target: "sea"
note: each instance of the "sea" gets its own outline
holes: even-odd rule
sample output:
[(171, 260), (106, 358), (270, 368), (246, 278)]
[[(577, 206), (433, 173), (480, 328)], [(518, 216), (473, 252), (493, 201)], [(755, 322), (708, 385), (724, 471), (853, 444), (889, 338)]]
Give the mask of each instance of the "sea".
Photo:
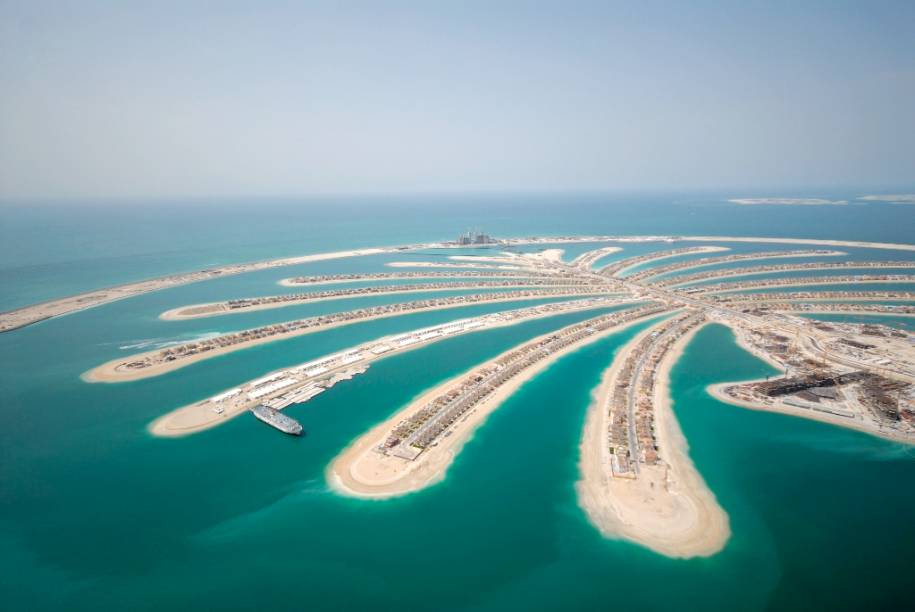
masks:
[[(569, 354), (525, 384), (478, 429), (440, 483), (407, 497), (369, 501), (339, 496), (328, 487), (326, 467), (350, 442), (433, 386), (532, 337), (594, 315), (576, 312), (456, 337), (373, 363), (368, 372), (288, 411), (308, 432), (302, 439), (284, 436), (245, 414), (214, 429), (184, 438), (155, 438), (146, 429), (156, 417), (266, 373), (382, 336), (507, 307), (485, 304), (365, 322), (212, 358), (159, 377), (130, 383), (89, 384), (80, 375), (105, 361), (145, 350), (287, 319), (404, 300), (403, 296), (373, 296), (186, 321), (161, 321), (157, 314), (179, 305), (293, 291), (276, 282), (294, 275), (388, 271), (391, 261), (443, 260), (454, 251), (433, 250), (318, 262), (237, 275), (146, 294), (0, 334), (0, 606), (5, 610), (815, 610), (910, 609), (915, 561), (915, 448), (817, 422), (723, 405), (706, 394), (707, 385), (774, 374), (769, 366), (737, 347), (728, 328), (710, 324), (696, 335), (670, 375), (674, 408), (698, 469), (730, 518), (732, 536), (723, 551), (709, 558), (670, 559), (629, 542), (606, 539), (591, 525), (575, 500), (580, 436), (592, 392), (617, 350), (643, 327), (633, 327)], [(582, 235), (709, 235), (810, 238), (915, 243), (915, 206), (856, 200), (879, 189), (853, 191), (696, 193), (561, 193), (358, 195), (300, 198), (5, 202), (0, 205), (0, 311), (130, 281), (227, 264), (362, 247), (441, 241), (473, 228), (501, 237)], [(845, 199), (845, 206), (736, 206), (728, 198), (777, 196)], [(915, 259), (915, 253), (844, 247), (849, 259)], [(914, 331), (915, 318), (829, 316), (830, 320), (876, 321)], [(664, 243), (631, 243), (601, 262), (670, 247)], [(795, 245), (724, 243), (736, 252), (809, 248)], [(597, 245), (560, 245), (568, 259)], [(553, 301), (528, 299), (512, 307)]]

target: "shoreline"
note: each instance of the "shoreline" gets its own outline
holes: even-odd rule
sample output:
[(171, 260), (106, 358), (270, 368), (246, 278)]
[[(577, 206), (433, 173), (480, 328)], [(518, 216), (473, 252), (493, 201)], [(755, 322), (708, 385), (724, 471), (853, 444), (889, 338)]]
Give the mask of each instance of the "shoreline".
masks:
[[(689, 446), (674, 412), (669, 386), (670, 370), (679, 361), (693, 336), (708, 323), (702, 323), (679, 338), (666, 353), (658, 367), (654, 397), (660, 402), (654, 407), (660, 454), (666, 466), (642, 466), (642, 472), (636, 480), (609, 477), (609, 454), (606, 449), (607, 416), (604, 410), (615, 379), (628, 354), (644, 338), (653, 332), (654, 326), (637, 335), (614, 355), (613, 363), (605, 372), (589, 406), (580, 446), (580, 479), (576, 484), (579, 503), (590, 521), (604, 537), (624, 539), (671, 558), (707, 557), (722, 551), (731, 534), (728, 516), (696, 468), (688, 454)], [(668, 499), (656, 499), (661, 494)]]
[[(636, 268), (645, 264), (654, 263), (661, 260), (670, 259), (684, 256), (731, 251), (730, 247), (712, 246), (688, 248), (695, 249), (688, 253), (675, 253), (653, 257), (630, 263), (614, 271), (612, 276), (621, 280), (625, 280), (627, 273), (631, 272), (633, 268)], [(612, 267), (618, 263), (623, 263), (625, 259), (615, 262), (611, 262), (598, 269), (598, 273), (602, 273), (607, 269)], [(634, 257), (643, 257), (644, 255)]]
[(0, 313), (0, 333), (11, 331), (46, 320), (152, 292), (202, 281), (278, 267), (342, 258), (371, 255), (404, 250), (395, 247), (369, 248), (313, 254), (289, 258), (283, 258), (250, 263), (230, 264), (214, 268), (174, 274), (111, 286), (24, 306)]
[(781, 404), (770, 405), (739, 400), (731, 397), (724, 393), (724, 387), (760, 382), (766, 379), (752, 379), (743, 381), (716, 383), (711, 384), (706, 387), (706, 392), (716, 400), (726, 404), (760, 412), (765, 412), (778, 414), (816, 421), (831, 426), (852, 430), (893, 442), (911, 446), (915, 445), (912, 439), (864, 426), (859, 421), (830, 415), (816, 411), (793, 407)]
[[(724, 289), (716, 288), (710, 283), (711, 290), (695, 292), (695, 295), (729, 295), (740, 292), (755, 291), (759, 289), (774, 289), (782, 287), (789, 288), (793, 293), (799, 287), (825, 285), (854, 285), (877, 284), (915, 284), (915, 275), (908, 275), (912, 280), (902, 280), (898, 279), (884, 280), (842, 280), (842, 276), (833, 280), (828, 277), (812, 277), (808, 279), (800, 278), (803, 282), (795, 282), (774, 284), (770, 282), (766, 284), (767, 280), (771, 281), (780, 279), (760, 279), (758, 283), (754, 282), (742, 287)], [(780, 293), (778, 290), (765, 293)], [(695, 287), (702, 287), (701, 284)]]
[[(702, 283), (716, 279), (729, 278), (767, 274), (775, 275), (788, 272), (819, 272), (833, 270), (866, 270), (895, 269), (908, 269), (915, 268), (915, 264), (909, 263), (898, 266), (881, 266), (879, 262), (853, 262), (849, 265), (843, 265), (837, 266), (833, 263), (823, 263), (811, 267), (801, 263), (796, 267), (789, 267), (768, 270), (764, 269), (756, 270), (749, 268), (720, 268), (711, 272), (723, 272), (701, 279), (681, 280), (677, 282), (663, 285), (667, 289), (678, 289), (686, 286), (701, 287)], [(755, 268), (764, 268), (767, 266), (758, 266)]]
[(408, 280), (463, 280), (486, 279), (501, 279), (505, 280), (520, 279), (531, 279), (542, 278), (543, 275), (507, 272), (479, 273), (455, 271), (454, 273), (436, 273), (432, 272), (412, 274), (408, 273), (388, 273), (391, 275), (381, 278), (348, 278), (328, 280), (324, 280), (317, 282), (296, 282), (296, 277), (285, 278), (276, 282), (280, 286), (297, 288), (363, 282), (378, 282)]
[[(183, 437), (218, 426), (246, 412), (248, 408), (244, 406), (237, 407), (218, 414), (211, 411), (204, 405), (205, 399), (175, 409), (154, 419), (147, 428), (152, 435), (159, 437)], [(360, 365), (370, 364), (395, 355), (426, 347), (438, 341), (461, 336), (479, 331), (485, 331), (576, 312), (585, 312), (589, 310), (596, 310), (629, 304), (634, 306), (639, 302), (635, 300), (622, 300), (614, 303), (582, 305), (559, 311), (552, 311), (489, 325), (464, 332), (456, 336), (441, 336), (417, 343), (397, 348), (384, 353), (368, 356), (360, 362)], [(371, 346), (385, 342), (392, 335), (388, 335), (345, 349), (341, 352), (360, 350), (366, 351)], [(188, 420), (192, 421), (190, 425), (175, 425)], [(271, 372), (267, 372), (266, 376), (281, 370), (285, 368)]]
[[(402, 496), (417, 492), (443, 480), (458, 454), (479, 428), (516, 390), (564, 356), (594, 342), (656, 317), (663, 316), (664, 312), (643, 316), (589, 336), (581, 342), (573, 344), (526, 369), (500, 387), (464, 417), (451, 435), (444, 438), (413, 461), (385, 456), (397, 466), (388, 474), (374, 473), (374, 482), (356, 474), (360, 462), (367, 458), (395, 425), (405, 418), (421, 409), (430, 400), (474, 371), (492, 364), (504, 354), (515, 349), (510, 349), (487, 361), (477, 364), (416, 396), (404, 407), (356, 438), (330, 462), (326, 471), (326, 479), (332, 490), (343, 496), (367, 499), (384, 499)], [(525, 341), (523, 345), (551, 336), (552, 332)]]
[[(442, 243), (423, 244), (383, 247), (373, 247), (344, 251), (320, 253), (289, 258), (282, 258), (251, 263), (231, 264), (215, 268), (162, 276), (57, 298), (0, 312), (0, 333), (11, 331), (45, 320), (150, 292), (218, 277), (270, 268), (338, 258), (434, 248), (459, 248), (459, 245), (449, 245)], [(820, 245), (910, 251), (915, 251), (915, 245), (910, 244), (812, 239), (717, 236), (584, 236), (572, 238), (565, 237), (538, 237), (506, 239), (501, 240), (501, 245), (555, 244), (589, 242), (618, 242), (629, 243), (662, 242), (747, 242)]]
[(343, 326), (392, 317), (485, 304), (494, 304), (532, 300), (580, 296), (584, 298), (613, 293), (609, 290), (605, 292), (554, 294), (540, 297), (536, 296), (516, 297), (492, 300), (483, 300), (469, 303), (463, 302), (427, 307), (406, 311), (394, 311), (371, 316), (298, 329), (293, 331), (245, 341), (203, 352), (171, 362), (162, 362), (138, 370), (124, 371), (116, 369), (126, 363), (140, 359), (147, 355), (158, 354), (162, 349), (133, 354), (106, 362), (83, 373), (80, 378), (86, 383), (111, 383), (130, 382), (165, 374), (204, 360), (261, 345), (328, 330)]
[[(765, 377), (740, 381), (714, 383), (706, 387), (706, 392), (715, 399), (723, 403), (747, 409), (763, 412), (769, 412), (813, 420), (830, 425), (850, 429), (899, 443), (914, 445), (915, 441), (892, 433), (885, 433), (881, 430), (867, 427), (856, 420), (849, 420), (843, 417), (832, 416), (826, 413), (798, 408), (781, 404), (769, 405), (753, 402), (742, 401), (736, 398), (732, 398), (722, 391), (725, 387), (766, 381)], [(744, 342), (732, 326), (722, 321), (713, 322), (727, 326), (731, 331), (738, 347), (777, 370), (778, 374), (773, 375), (769, 378), (777, 378), (783, 376), (784, 366), (773, 360), (769, 356)]]
[(191, 314), (181, 314), (187, 310), (211, 307), (225, 307), (227, 301), (193, 304), (171, 309), (161, 313), (158, 318), (164, 321), (180, 321), (206, 318), (281, 308), (306, 304), (329, 301), (391, 295), (402, 295), (420, 293), (454, 292), (487, 290), (491, 289), (496, 291), (522, 289), (526, 290), (547, 289), (586, 286), (581, 284), (570, 283), (566, 284), (526, 284), (522, 283), (506, 285), (496, 285), (484, 284), (465, 286), (412, 289), (405, 289), (393, 291), (380, 291), (371, 293), (349, 294), (318, 297), (305, 297), (300, 299), (261, 304), (232, 309), (227, 309)]

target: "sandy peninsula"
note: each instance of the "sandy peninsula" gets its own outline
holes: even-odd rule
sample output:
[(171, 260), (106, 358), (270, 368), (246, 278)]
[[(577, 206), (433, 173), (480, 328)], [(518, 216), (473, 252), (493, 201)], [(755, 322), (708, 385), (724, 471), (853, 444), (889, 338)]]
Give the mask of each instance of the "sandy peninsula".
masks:
[[(168, 310), (159, 315), (159, 319), (170, 321), (204, 318), (280, 308), (318, 302), (379, 296), (400, 295), (419, 293), (471, 291), (490, 289), (506, 290), (521, 289), (556, 288), (581, 286), (571, 282), (566, 285), (550, 281), (548, 285), (541, 279), (530, 279), (532, 282), (517, 281), (503, 282), (438, 283), (434, 286), (392, 286), (388, 288), (381, 286), (372, 291), (358, 292), (341, 292), (336, 295), (322, 295), (300, 294), (296, 296), (265, 296), (250, 299), (264, 299), (263, 303), (238, 306), (230, 308), (228, 302), (217, 302), (188, 305)], [(280, 300), (274, 298), (289, 298)]]
[[(629, 321), (594, 334), (559, 351), (525, 369), (505, 383), (463, 417), (451, 435), (444, 437), (413, 461), (380, 454), (375, 450), (397, 423), (422, 409), (425, 404), (466, 377), (468, 373), (496, 362), (499, 358), (515, 349), (511, 349), (493, 359), (478, 365), (422, 394), (389, 418), (355, 440), (330, 463), (327, 472), (327, 481), (334, 490), (343, 495), (364, 498), (388, 498), (410, 494), (443, 480), (450, 465), (473, 434), (500, 405), (527, 381), (546, 369), (561, 357), (595, 341), (659, 315), (657, 313)], [(545, 334), (537, 338), (528, 340), (525, 344), (543, 339), (553, 334)]]
[[(262, 400), (246, 402), (233, 402), (221, 404), (221, 412), (212, 411), (213, 404), (205, 400), (178, 408), (154, 420), (149, 427), (150, 434), (163, 437), (183, 436), (200, 432), (222, 424), (244, 412)], [(466, 319), (483, 321), (484, 325), (463, 331), (460, 335), (509, 326), (557, 315), (635, 303), (629, 299), (596, 299), (545, 305), (511, 311), (502, 311), (499, 317), (484, 316)], [(386, 336), (337, 352), (342, 353), (359, 352), (364, 356), (359, 365), (366, 365), (396, 355), (418, 349), (456, 335), (440, 335), (402, 346), (397, 346)], [(396, 347), (382, 353), (374, 353), (369, 349), (380, 344)], [(345, 364), (324, 374), (326, 378), (350, 366)], [(505, 318), (505, 315), (517, 315), (513, 318)], [(266, 377), (278, 372), (267, 373)], [(396, 334), (399, 338), (405, 334)]]
[[(761, 403), (744, 401), (730, 396), (724, 392), (727, 387), (760, 382), (766, 379), (756, 379), (743, 381), (720, 383), (710, 385), (706, 388), (706, 392), (717, 400), (723, 403), (747, 409), (763, 412), (770, 412), (808, 419), (835, 426), (854, 430), (885, 439), (910, 445), (915, 444), (912, 438), (891, 430), (877, 429), (860, 420), (831, 415), (826, 413), (796, 407), (777, 401), (769, 403)], [(750, 351), (758, 358), (764, 359), (757, 351)]]
[[(746, 401), (732, 397), (723, 391), (728, 387), (761, 382), (767, 379), (753, 379), (753, 380), (719, 383), (710, 385), (705, 389), (710, 395), (720, 402), (748, 409), (784, 414), (804, 418), (859, 431), (893, 441), (909, 444), (915, 444), (911, 436), (907, 436), (895, 431), (878, 427), (862, 419), (860, 414), (854, 418), (849, 418), (812, 410), (796, 407), (774, 399), (765, 403), (752, 401)], [(715, 322), (731, 327), (735, 342), (740, 348), (777, 370), (781, 374), (777, 374), (772, 378), (780, 376), (786, 367), (744, 339), (740, 329), (724, 318)], [(870, 315), (874, 313), (865, 312), (861, 314)], [(855, 314), (850, 312), (842, 314)]]
[(128, 382), (161, 375), (204, 360), (263, 344), (274, 342), (362, 322), (403, 315), (476, 305), (561, 297), (595, 295), (611, 293), (611, 291), (596, 288), (592, 291), (577, 290), (561, 293), (552, 293), (540, 295), (530, 295), (478, 300), (471, 302), (457, 302), (434, 306), (427, 306), (405, 310), (399, 310), (302, 328), (219, 347), (171, 361), (162, 361), (140, 369), (128, 369), (127, 364), (160, 354), (162, 349), (139, 353), (109, 361), (88, 371), (81, 376), (84, 381), (94, 383), (105, 383)]
[(657, 372), (655, 418), (659, 452), (664, 464), (652, 466), (641, 465), (638, 479), (612, 478), (606, 436), (609, 423), (605, 408), (616, 377), (627, 355), (643, 338), (654, 332), (654, 327), (644, 331), (622, 348), (603, 377), (588, 411), (580, 449), (580, 481), (576, 484), (579, 502), (590, 520), (605, 537), (628, 540), (670, 557), (683, 558), (714, 555), (723, 548), (730, 536), (729, 518), (693, 464), (688, 453), (688, 445), (674, 414), (668, 386), (670, 369), (701, 325), (679, 338), (662, 359)]
[(0, 332), (9, 331), (51, 318), (150, 292), (220, 277), (271, 268), (342, 258), (379, 254), (399, 250), (395, 248), (367, 248), (363, 249), (324, 253), (252, 263), (230, 265), (194, 272), (178, 274), (116, 286), (49, 301), (0, 313)]
[(613, 276), (623, 277), (634, 268), (647, 263), (653, 263), (663, 260), (688, 255), (712, 253), (730, 251), (730, 247), (712, 246), (703, 246), (699, 247), (688, 247), (671, 251), (662, 251), (632, 257), (612, 262), (599, 270), (600, 273), (612, 273)]

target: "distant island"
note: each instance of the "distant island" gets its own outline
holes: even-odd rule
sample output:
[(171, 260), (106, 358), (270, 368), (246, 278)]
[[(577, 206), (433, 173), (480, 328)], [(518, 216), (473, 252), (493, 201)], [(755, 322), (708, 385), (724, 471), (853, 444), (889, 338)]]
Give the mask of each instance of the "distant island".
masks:
[(740, 205), (778, 205), (801, 206), (838, 205), (848, 205), (848, 200), (831, 200), (820, 198), (784, 198), (774, 197), (772, 198), (743, 198), (729, 199), (728, 202)]
[(915, 194), (890, 194), (886, 195), (870, 195), (859, 197), (858, 200), (871, 201), (879, 201), (888, 202), (896, 204), (915, 204)]

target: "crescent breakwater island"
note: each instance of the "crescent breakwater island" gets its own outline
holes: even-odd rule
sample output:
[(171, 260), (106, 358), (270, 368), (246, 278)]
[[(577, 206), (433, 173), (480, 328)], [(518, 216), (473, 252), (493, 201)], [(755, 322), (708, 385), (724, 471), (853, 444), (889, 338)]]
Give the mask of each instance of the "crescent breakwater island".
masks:
[[(870, 283), (909, 282), (913, 277), (895, 272), (915, 267), (915, 261), (770, 261), (774, 259), (811, 260), (848, 255), (831, 247), (915, 250), (915, 246), (798, 239), (707, 238), (708, 242), (755, 242), (780, 245), (778, 250), (739, 252), (714, 244), (665, 248), (677, 242), (706, 241), (700, 237), (569, 237), (497, 241), (484, 235), (443, 245), (497, 247), (486, 253), (452, 255), (443, 261), (386, 261), (392, 272), (293, 277), (279, 282), (286, 286), (315, 286), (315, 292), (255, 297), (180, 307), (164, 318), (206, 316), (290, 305), (303, 302), (413, 291), (495, 289), (491, 292), (400, 302), (282, 322), (115, 359), (84, 374), (88, 382), (132, 381), (162, 374), (208, 358), (257, 345), (378, 318), (478, 304), (507, 304), (495, 313), (453, 321), (371, 341), (297, 365), (291, 365), (169, 412), (149, 426), (155, 436), (182, 436), (213, 427), (251, 409), (278, 419), (286, 407), (303, 403), (366, 371), (372, 361), (459, 335), (570, 312), (615, 308), (522, 343), (423, 394), (353, 441), (328, 465), (327, 480), (341, 494), (375, 499), (411, 494), (441, 480), (466, 441), (516, 389), (562, 356), (635, 324), (649, 324), (609, 362), (586, 415), (580, 449), (578, 500), (583, 511), (603, 536), (628, 540), (670, 557), (709, 556), (726, 545), (730, 532), (729, 519), (689, 457), (668, 390), (669, 371), (695, 332), (711, 321), (731, 327), (741, 345), (786, 372), (774, 381), (732, 383), (711, 391), (730, 403), (818, 420), (909, 443), (915, 442), (912, 403), (915, 399), (915, 339), (909, 332), (884, 326), (824, 323), (811, 316), (817, 312), (857, 315), (915, 314), (915, 292), (872, 289)], [(660, 249), (625, 257), (626, 243), (663, 242)], [(568, 261), (562, 258), (561, 243), (591, 243)], [(837, 276), (776, 277), (785, 271), (833, 271)], [(513, 300), (567, 298), (512, 310)], [(818, 291), (805, 285), (845, 283), (848, 291)], [(371, 286), (320, 289), (319, 285), (352, 282)], [(521, 245), (543, 246), (539, 252), (514, 252)], [(430, 281), (416, 284), (374, 284), (399, 280)], [(788, 251), (786, 243), (816, 247)]]
[(894, 243), (789, 238), (704, 236), (620, 236), (597, 235), (593, 236), (566, 236), (495, 239), (485, 236), (478, 242), (455, 241), (384, 247), (367, 248), (307, 255), (243, 264), (234, 264), (140, 281), (51, 300), (10, 310), (0, 313), (0, 333), (7, 332), (55, 317), (155, 291), (231, 275), (278, 267), (304, 264), (335, 259), (430, 249), (457, 248), (494, 245), (509, 247), (533, 245), (602, 242), (630, 243), (725, 242), (799, 244), (915, 251), (915, 245)]

